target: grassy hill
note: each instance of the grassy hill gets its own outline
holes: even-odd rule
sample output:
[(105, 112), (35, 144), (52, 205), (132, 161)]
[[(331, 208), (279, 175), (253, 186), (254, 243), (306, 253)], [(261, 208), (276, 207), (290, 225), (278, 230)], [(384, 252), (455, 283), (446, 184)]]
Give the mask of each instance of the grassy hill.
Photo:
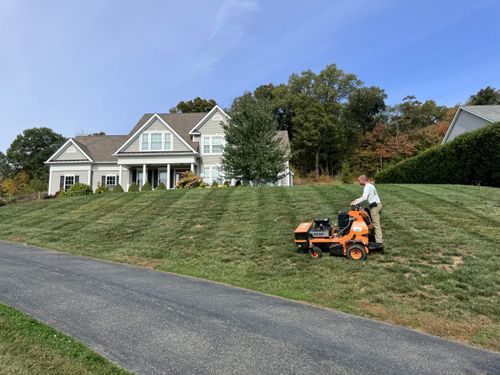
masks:
[(117, 194), (59, 199), (0, 207), (0, 238), (37, 245), (77, 254), (123, 262), (210, 279), (396, 323), (434, 334), (500, 350), (500, 234), (500, 190), (495, 188), (437, 185), (379, 185), (378, 189), (383, 201), (382, 225), (387, 246), (385, 254), (371, 254), (366, 262), (356, 263), (340, 257), (325, 256), (320, 260), (309, 260), (306, 254), (297, 253), (293, 243), (293, 230), (299, 222), (326, 216), (335, 218), (338, 211), (361, 193), (361, 187), (354, 185), (329, 186), (325, 185), (288, 188), (240, 188)]

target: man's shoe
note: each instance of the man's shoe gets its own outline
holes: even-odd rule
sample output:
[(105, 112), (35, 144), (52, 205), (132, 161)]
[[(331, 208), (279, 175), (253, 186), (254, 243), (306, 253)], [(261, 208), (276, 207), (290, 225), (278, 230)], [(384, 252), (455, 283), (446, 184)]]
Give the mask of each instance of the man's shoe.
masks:
[(378, 243), (369, 243), (369, 248), (374, 250), (379, 249), (383, 249), (384, 247), (384, 243), (382, 242)]

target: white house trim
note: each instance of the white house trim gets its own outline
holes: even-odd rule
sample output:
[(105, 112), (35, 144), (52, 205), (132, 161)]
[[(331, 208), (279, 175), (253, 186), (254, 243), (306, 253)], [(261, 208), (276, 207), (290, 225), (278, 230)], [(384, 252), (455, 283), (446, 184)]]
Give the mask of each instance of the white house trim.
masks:
[(191, 135), (198, 134), (198, 128), (202, 126), (213, 114), (214, 113), (218, 110), (225, 116), (229, 119), (231, 119), (229, 115), (222, 110), (217, 104), (216, 106), (211, 109), (193, 128), (189, 133)]
[(458, 110), (457, 110), (449, 127), (445, 135), (441, 144), (445, 144), (448, 140), (448, 139), (452, 132), (456, 122), (458, 119), (459, 115), (461, 111), (464, 111), (477, 117), (489, 122), (489, 123), (493, 123), (493, 121), (492, 120), (480, 115), (461, 106), (460, 106)]
[(130, 144), (147, 126), (149, 126), (153, 119), (157, 119), (175, 136), (194, 153), (198, 153), (177, 133), (177, 132), (156, 113), (155, 113), (146, 121), (144, 125), (139, 128), (132, 136), (128, 138), (126, 142), (113, 154), (114, 156), (118, 155), (120, 151)]
[[(91, 162), (93, 162), (93, 159), (88, 156), (75, 141), (71, 138), (70, 138), (44, 163), (47, 163), (56, 162), (51, 160), (58, 156), (64, 150), (66, 146), (70, 143), (75, 147)], [(61, 162), (65, 162), (63, 161), (58, 161)], [(78, 161), (76, 162), (80, 162), (82, 161)]]

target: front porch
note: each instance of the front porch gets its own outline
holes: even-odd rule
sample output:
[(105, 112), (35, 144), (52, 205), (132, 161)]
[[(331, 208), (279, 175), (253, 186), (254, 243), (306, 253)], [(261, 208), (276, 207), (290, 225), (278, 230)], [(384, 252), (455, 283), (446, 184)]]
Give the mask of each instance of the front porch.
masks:
[(156, 189), (162, 182), (167, 189), (173, 189), (181, 178), (182, 173), (189, 171), (196, 173), (197, 166), (193, 163), (191, 164), (160, 164), (156, 165), (152, 164), (150, 165), (144, 164), (140, 166), (132, 165), (128, 166), (126, 165), (122, 166), (128, 170), (128, 183), (125, 184), (127, 191), (130, 184), (135, 183), (141, 188), (147, 180), (153, 189)]

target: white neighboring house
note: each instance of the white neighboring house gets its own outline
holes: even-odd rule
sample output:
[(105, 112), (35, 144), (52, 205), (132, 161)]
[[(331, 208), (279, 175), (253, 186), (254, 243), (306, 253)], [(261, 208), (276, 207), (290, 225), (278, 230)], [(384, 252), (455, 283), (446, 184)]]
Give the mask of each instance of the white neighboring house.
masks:
[(475, 106), (460, 106), (454, 117), (442, 142), (444, 144), (451, 141), (458, 136), (464, 133), (478, 129), (496, 122), (500, 122), (500, 105), (479, 105)]
[[(222, 124), (228, 121), (229, 117), (219, 106), (215, 106), (209, 113), (145, 113), (128, 135), (80, 136), (71, 138), (45, 162), (50, 167), (49, 180), (49, 194), (53, 195), (61, 190), (65, 191), (75, 183), (87, 184), (95, 190), (99, 185), (105, 185), (111, 189), (119, 183), (126, 192), (133, 182), (141, 187), (147, 180), (154, 189), (162, 182), (169, 189), (174, 188), (182, 173), (189, 170), (202, 177), (206, 183), (211, 184), (214, 180), (220, 184), (225, 181), (220, 168), (225, 141)], [(287, 162), (286, 171), (276, 185), (289, 186), (293, 184), (293, 176)], [(287, 131), (279, 131), (277, 136), (281, 139), (286, 152), (290, 155), (290, 146)]]

